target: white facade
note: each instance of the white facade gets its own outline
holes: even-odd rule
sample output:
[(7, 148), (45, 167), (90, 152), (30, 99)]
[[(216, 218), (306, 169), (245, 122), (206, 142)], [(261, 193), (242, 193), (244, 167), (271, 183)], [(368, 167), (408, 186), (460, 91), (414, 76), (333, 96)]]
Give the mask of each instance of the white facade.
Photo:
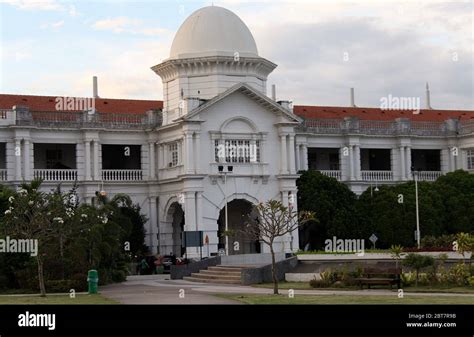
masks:
[[(358, 194), (371, 185), (398, 183), (411, 179), (412, 158), (420, 168), (420, 179), (433, 180), (442, 174), (457, 169), (474, 170), (468, 163), (474, 155), (474, 123), (461, 124), (451, 120), (441, 123), (410, 123), (409, 119), (386, 122), (349, 119), (339, 121), (302, 120), (284, 104), (280, 104), (267, 97), (267, 77), (277, 66), (258, 55), (256, 44), (244, 23), (234, 14), (219, 7), (206, 7), (192, 14), (176, 34), (169, 59), (151, 68), (162, 78), (164, 105), (161, 122), (155, 111), (126, 121), (115, 116), (105, 120), (100, 114), (58, 112), (54, 115), (18, 109), (1, 111), (0, 123), (0, 154), (4, 160), (0, 162), (0, 178), (6, 184), (15, 185), (38, 176), (45, 179), (44, 188), (48, 190), (60, 182), (65, 190), (77, 180), (82, 201), (91, 202), (97, 191), (104, 190), (110, 195), (127, 192), (149, 218), (146, 243), (153, 252), (181, 254), (181, 231), (203, 230), (209, 241), (202, 251), (203, 256), (215, 254), (222, 243), (222, 212), (226, 200), (240, 202), (237, 208), (230, 207), (230, 224), (239, 222), (238, 215), (244, 200), (252, 204), (271, 199), (279, 199), (286, 205), (297, 196), (296, 180), (298, 171), (313, 168), (346, 183)], [(256, 150), (251, 160), (244, 154), (242, 160), (227, 153), (227, 164), (216, 158), (216, 146), (227, 144), (247, 145)], [(276, 243), (276, 251), (289, 252), (298, 250), (298, 232)], [(233, 165), (233, 172), (225, 177), (218, 170), (218, 165)], [(231, 249), (231, 253), (254, 252), (253, 243), (246, 243), (239, 252)], [(188, 257), (197, 257), (202, 253), (194, 248), (188, 248)], [(60, 168), (50, 166), (59, 162), (66, 167)], [(128, 147), (129, 157), (121, 157)], [(260, 252), (268, 252), (268, 247), (262, 246)], [(75, 118), (65, 120), (65, 114)]]

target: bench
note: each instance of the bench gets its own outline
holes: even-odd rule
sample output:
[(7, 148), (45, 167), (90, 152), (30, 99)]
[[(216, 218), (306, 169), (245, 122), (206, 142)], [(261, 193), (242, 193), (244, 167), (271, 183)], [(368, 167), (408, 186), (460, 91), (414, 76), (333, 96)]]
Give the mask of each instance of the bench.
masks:
[(401, 289), (401, 283), (400, 279), (401, 269), (393, 268), (384, 269), (378, 268), (365, 268), (363, 272), (363, 276), (355, 279), (359, 284), (361, 289), (363, 289), (363, 284), (367, 285), (369, 290), (371, 285), (390, 285), (390, 289), (392, 289), (392, 285), (397, 285), (397, 289)]

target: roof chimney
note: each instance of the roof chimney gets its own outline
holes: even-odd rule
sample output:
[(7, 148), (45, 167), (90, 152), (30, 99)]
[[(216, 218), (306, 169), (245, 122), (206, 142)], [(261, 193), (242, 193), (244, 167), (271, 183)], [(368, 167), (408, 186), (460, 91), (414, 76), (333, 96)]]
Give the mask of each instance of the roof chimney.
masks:
[(354, 88), (350, 88), (350, 107), (356, 107), (355, 103), (354, 92)]
[(426, 109), (432, 109), (430, 101), (430, 94), (429, 85), (427, 81), (426, 86)]
[(275, 101), (276, 101), (276, 86), (274, 83), (272, 86), (272, 100)]
[(93, 76), (93, 98), (99, 98), (98, 93), (98, 85), (97, 76)]

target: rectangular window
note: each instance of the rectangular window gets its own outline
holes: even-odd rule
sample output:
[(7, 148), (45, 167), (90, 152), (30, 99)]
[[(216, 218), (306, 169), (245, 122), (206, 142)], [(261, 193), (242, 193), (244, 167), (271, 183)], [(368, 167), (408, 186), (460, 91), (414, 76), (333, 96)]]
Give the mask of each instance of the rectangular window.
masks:
[(178, 143), (176, 142), (174, 142), (168, 145), (168, 153), (169, 159), (168, 157), (169, 167), (174, 167), (178, 165), (178, 155), (179, 157), (178, 150)]
[(467, 150), (467, 166), (468, 170), (474, 170), (474, 149), (471, 149)]
[(60, 149), (47, 149), (46, 152), (46, 168), (49, 169), (54, 169), (58, 168), (58, 165), (61, 165), (62, 157), (62, 150)]
[(255, 142), (248, 140), (226, 140), (222, 141), (216, 140), (214, 142), (214, 153), (216, 162), (237, 163), (243, 163), (260, 162), (260, 142), (255, 140)]

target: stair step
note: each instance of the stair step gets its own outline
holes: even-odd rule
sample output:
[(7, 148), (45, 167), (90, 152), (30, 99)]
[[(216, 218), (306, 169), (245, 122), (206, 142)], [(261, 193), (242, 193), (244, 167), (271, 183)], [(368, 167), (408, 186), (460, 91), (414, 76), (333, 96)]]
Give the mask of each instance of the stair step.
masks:
[(183, 280), (194, 282), (207, 283), (211, 283), (230, 284), (241, 284), (241, 282), (240, 281), (230, 280), (212, 279), (206, 279), (194, 277), (184, 277)]
[(241, 276), (239, 275), (235, 276), (223, 275), (215, 275), (199, 273), (192, 273), (191, 276), (192, 277), (207, 279), (229, 280), (235, 280), (240, 282), (241, 278)]
[(232, 276), (236, 276), (240, 277), (241, 276), (241, 272), (239, 271), (230, 271), (212, 270), (202, 270), (198, 273), (200, 273), (208, 275), (213, 275)]
[(240, 272), (243, 268), (230, 267), (212, 266), (213, 267), (208, 267), (208, 270), (213, 271), (231, 272)]

